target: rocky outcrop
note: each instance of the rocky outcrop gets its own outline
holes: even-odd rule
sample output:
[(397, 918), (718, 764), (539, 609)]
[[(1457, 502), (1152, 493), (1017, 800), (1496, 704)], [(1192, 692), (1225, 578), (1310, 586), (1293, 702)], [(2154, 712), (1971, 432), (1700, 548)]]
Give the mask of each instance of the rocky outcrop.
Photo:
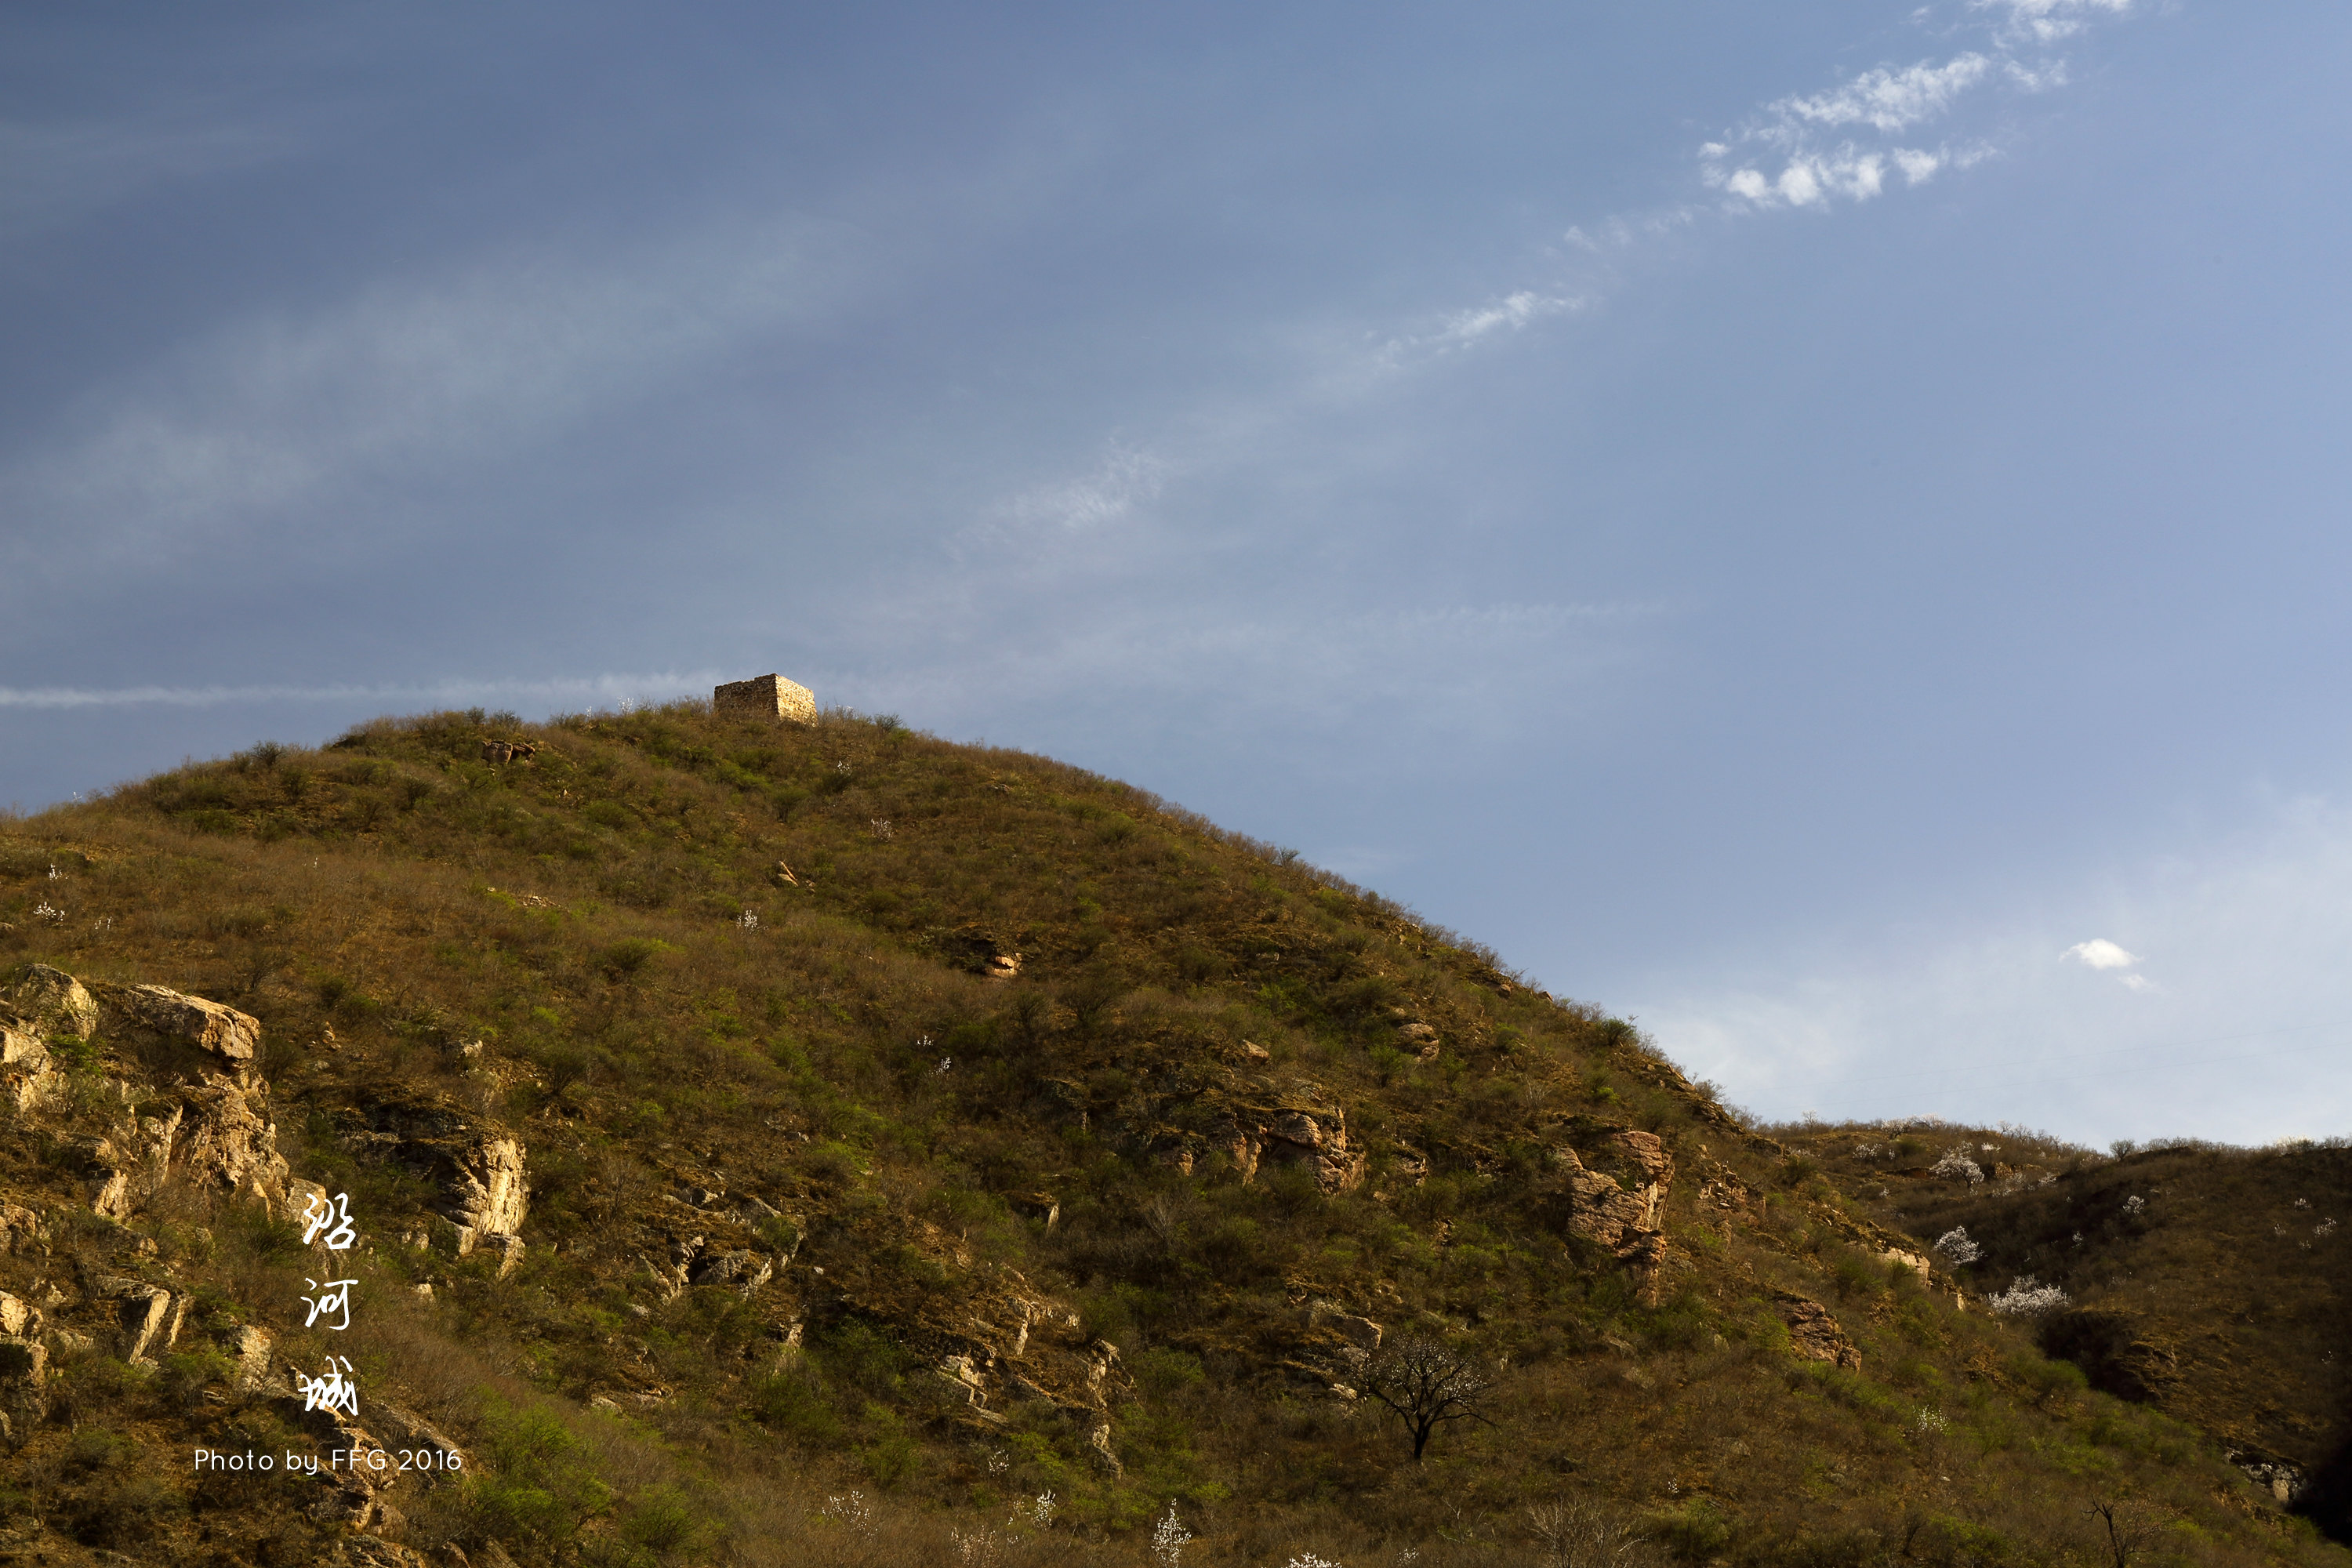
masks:
[(38, 1215), (28, 1207), (11, 1202), (0, 1201), (0, 1253), (8, 1253), (39, 1241), (46, 1233)]
[(94, 1294), (111, 1305), (117, 1326), (119, 1356), (126, 1362), (137, 1362), (173, 1347), (188, 1309), (189, 1298), (143, 1281), (121, 1278), (100, 1279)]
[(47, 1381), (48, 1349), (40, 1340), (12, 1334), (0, 1337), (0, 1441), (13, 1446), (27, 1437), (47, 1411)]
[(695, 1285), (717, 1284), (730, 1286), (747, 1295), (765, 1285), (773, 1278), (774, 1265), (770, 1258), (747, 1248), (706, 1253), (694, 1260), (687, 1274), (687, 1282)]
[(281, 1216), (288, 1211), (289, 1166), (277, 1150), (275, 1125), (261, 1114), (255, 1102), (260, 1097), (227, 1083), (215, 1083), (185, 1091), (184, 1103), (189, 1114), (180, 1131), (171, 1164), (188, 1181), (251, 1198)]
[[(1301, 1100), (1269, 1107), (1233, 1109), (1217, 1121), (1204, 1141), (1206, 1149), (1224, 1155), (1244, 1183), (1253, 1182), (1263, 1168), (1304, 1167), (1311, 1172), (1319, 1189), (1328, 1194), (1349, 1191), (1361, 1183), (1368, 1163), (1368, 1152), (1349, 1140), (1344, 1110)], [(1192, 1168), (1192, 1142), (1188, 1141), (1164, 1158), (1190, 1174)]]
[(432, 1184), (439, 1195), (435, 1206), (448, 1249), (463, 1257), (483, 1243), (494, 1246), (505, 1255), (505, 1268), (511, 1268), (520, 1254), (520, 1234), (528, 1212), (529, 1190), (523, 1144), (499, 1130), (478, 1122), (449, 1103), (388, 1102), (343, 1113), (339, 1119), (341, 1141), (363, 1158), (389, 1160)]
[(2180, 1377), (2179, 1352), (2164, 1342), (2155, 1325), (2128, 1311), (2111, 1308), (2084, 1308), (2052, 1313), (2039, 1324), (2037, 1337), (2044, 1353), (2072, 1362), (2082, 1368), (2092, 1386), (2120, 1398), (2138, 1402), (2156, 1400), (2173, 1391)]
[(0, 1017), (0, 1097), (20, 1114), (35, 1110), (54, 1100), (64, 1088), (64, 1077), (55, 1067), (45, 1041), (30, 1025)]
[[(119, 1221), (131, 1217), (173, 1179), (242, 1195), (279, 1212), (284, 1203), (289, 1167), (276, 1149), (276, 1128), (263, 1111), (268, 1087), (252, 1069), (261, 1038), (258, 1021), (230, 1007), (154, 985), (100, 984), (93, 988), (50, 966), (32, 965), (11, 983), (0, 1003), (0, 1094), (23, 1113), (50, 1104), (64, 1085), (50, 1047), (55, 1041), (99, 1037), (109, 1068), (131, 1076), (108, 1082), (123, 1101), (144, 1100), (150, 1114), (127, 1120), (102, 1136), (80, 1135), (65, 1145), (81, 1163), (93, 1211)], [(144, 1074), (163, 1094), (133, 1086)]]
[(1591, 1126), (1572, 1129), (1570, 1141), (1556, 1152), (1570, 1200), (1567, 1227), (1573, 1233), (1622, 1251), (1640, 1237), (1662, 1230), (1666, 1196), (1674, 1175), (1674, 1163), (1659, 1139), (1648, 1132), (1628, 1128)]
[(28, 965), (0, 995), (0, 1011), (14, 1015), (31, 1034), (86, 1038), (98, 1032), (100, 1015), (99, 1005), (89, 991), (70, 974), (48, 965), (37, 963)]
[(241, 1068), (257, 1058), (262, 1030), (257, 1019), (222, 1005), (152, 984), (128, 985), (107, 984), (99, 989), (102, 1026), (110, 1037), (143, 1037), (198, 1051), (220, 1063)]
[(1791, 1351), (1801, 1357), (1830, 1363), (1840, 1367), (1859, 1370), (1862, 1363), (1860, 1353), (1837, 1321), (1821, 1303), (1789, 1292), (1776, 1292), (1776, 1306), (1788, 1330)]
[(1309, 1336), (1337, 1341), (1349, 1349), (1368, 1354), (1379, 1349), (1384, 1333), (1383, 1325), (1368, 1318), (1349, 1312), (1328, 1300), (1310, 1300), (1301, 1310)]

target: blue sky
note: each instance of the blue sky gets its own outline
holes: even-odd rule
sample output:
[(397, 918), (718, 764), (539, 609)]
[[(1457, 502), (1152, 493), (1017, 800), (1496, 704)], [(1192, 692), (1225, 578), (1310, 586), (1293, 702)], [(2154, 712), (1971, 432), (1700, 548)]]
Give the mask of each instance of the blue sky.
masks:
[(1854, 4), (1341, 5), (707, 7), (16, 7), (0, 32), (0, 797), (29, 807), (265, 737), (316, 742), (372, 713), (475, 703), (533, 714), (671, 695), (776, 668), (835, 701), (1097, 767), (1282, 844), (1486, 941), (1551, 988), (1634, 1015), (1675, 1058), (1761, 1113), (2013, 1120), (2090, 1141), (2187, 1134), (2245, 1141), (2352, 1131), (2352, 626), (2347, 626), (2345, 181), (2352, 15), (2336, 6), (2074, 0)]

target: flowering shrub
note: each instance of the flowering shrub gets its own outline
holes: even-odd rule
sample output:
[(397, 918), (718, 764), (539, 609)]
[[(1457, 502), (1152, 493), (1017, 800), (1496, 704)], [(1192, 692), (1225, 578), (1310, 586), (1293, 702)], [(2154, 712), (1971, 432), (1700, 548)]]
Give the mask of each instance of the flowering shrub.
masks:
[(1003, 1556), (1008, 1541), (991, 1528), (983, 1526), (968, 1532), (950, 1531), (950, 1538), (957, 1549), (961, 1561), (976, 1568), (992, 1568)]
[(2039, 1285), (2033, 1275), (2014, 1278), (2009, 1291), (1987, 1299), (1988, 1309), (1997, 1314), (2024, 1316), (2063, 1308), (2071, 1304), (2071, 1297), (2060, 1287)]
[(1933, 1250), (1944, 1255), (1956, 1268), (1977, 1261), (1982, 1255), (1982, 1248), (1968, 1236), (1964, 1226), (1957, 1226), (1938, 1238), (1933, 1245)]
[(1152, 1533), (1150, 1548), (1154, 1557), (1162, 1568), (1180, 1568), (1182, 1550), (1192, 1538), (1192, 1532), (1177, 1518), (1174, 1500), (1171, 1500), (1167, 1513), (1157, 1524)]
[(2137, 1194), (2126, 1197), (2124, 1206), (2124, 1212), (2129, 1215), (2137, 1215), (2143, 1212), (2146, 1206), (2145, 1199)]
[(1322, 1558), (1312, 1552), (1302, 1552), (1290, 1559), (1284, 1568), (1340, 1568), (1340, 1565)]
[(1981, 1167), (1957, 1147), (1947, 1152), (1930, 1170), (1931, 1175), (1956, 1180), (1963, 1180), (1973, 1185), (1983, 1183), (1985, 1174)]
[(853, 1490), (844, 1495), (828, 1497), (825, 1504), (819, 1511), (820, 1517), (828, 1522), (843, 1526), (856, 1534), (872, 1536), (878, 1527), (861, 1491)]

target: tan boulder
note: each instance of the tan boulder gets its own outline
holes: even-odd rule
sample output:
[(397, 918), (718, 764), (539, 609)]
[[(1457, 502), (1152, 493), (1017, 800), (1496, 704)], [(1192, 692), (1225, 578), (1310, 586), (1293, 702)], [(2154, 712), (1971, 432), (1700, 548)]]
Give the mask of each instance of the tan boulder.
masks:
[(1781, 1292), (1776, 1304), (1787, 1328), (1792, 1351), (1801, 1357), (1830, 1363), (1843, 1368), (1859, 1370), (1862, 1364), (1860, 1353), (1837, 1321), (1821, 1303), (1790, 1293)]
[(1295, 1105), (1276, 1110), (1252, 1131), (1257, 1144), (1251, 1164), (1303, 1165), (1311, 1169), (1319, 1188), (1327, 1194), (1351, 1190), (1360, 1183), (1368, 1162), (1367, 1152), (1350, 1143), (1344, 1110), (1311, 1105)]
[(192, 1047), (233, 1064), (244, 1065), (255, 1059), (260, 1042), (261, 1026), (256, 1018), (227, 1006), (155, 985), (101, 985), (100, 994), (107, 1013), (109, 1031), (142, 1033)]
[(100, 1016), (99, 1005), (89, 991), (70, 974), (44, 963), (30, 964), (0, 995), (0, 1000), (37, 1035), (68, 1035), (85, 1038), (97, 1032)]
[(55, 1068), (46, 1043), (30, 1025), (0, 1019), (0, 1098), (20, 1113), (35, 1110), (55, 1100), (64, 1086), (64, 1076)]

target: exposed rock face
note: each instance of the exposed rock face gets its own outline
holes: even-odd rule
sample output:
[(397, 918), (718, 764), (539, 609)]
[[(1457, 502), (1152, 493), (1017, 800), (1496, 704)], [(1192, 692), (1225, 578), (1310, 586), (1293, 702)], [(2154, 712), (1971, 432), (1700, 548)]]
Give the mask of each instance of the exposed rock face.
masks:
[(32, 1026), (0, 1017), (0, 1095), (19, 1113), (34, 1110), (52, 1100), (63, 1087), (63, 1076), (54, 1068), (47, 1045)]
[(1382, 1325), (1365, 1317), (1348, 1313), (1332, 1303), (1326, 1301), (1310, 1301), (1304, 1311), (1309, 1331), (1335, 1335), (1354, 1349), (1369, 1353), (1379, 1349), (1384, 1331)]
[(1244, 1183), (1252, 1181), (1263, 1166), (1306, 1166), (1311, 1170), (1319, 1188), (1327, 1194), (1351, 1190), (1361, 1182), (1368, 1161), (1367, 1152), (1350, 1143), (1343, 1109), (1296, 1103), (1257, 1111), (1239, 1111), (1228, 1114), (1209, 1135), (1208, 1147), (1227, 1155)]
[(1672, 1159), (1655, 1135), (1632, 1129), (1605, 1129), (1585, 1138), (1583, 1150), (1567, 1146), (1556, 1152), (1568, 1204), (1564, 1225), (1570, 1232), (1623, 1254), (1662, 1229), (1664, 1204), (1673, 1175)]
[(173, 1292), (136, 1279), (110, 1278), (99, 1281), (97, 1295), (116, 1304), (121, 1359), (133, 1363), (173, 1345), (187, 1307), (182, 1299), (175, 1312)]
[(1791, 1348), (1798, 1355), (1859, 1371), (1862, 1363), (1860, 1354), (1833, 1316), (1820, 1303), (1785, 1292), (1780, 1294), (1776, 1304), (1788, 1328)]
[(198, 1184), (220, 1187), (261, 1203), (276, 1215), (287, 1212), (289, 1165), (277, 1150), (275, 1126), (259, 1113), (247, 1092), (224, 1082), (186, 1092), (185, 1104), (194, 1114), (182, 1128), (173, 1162), (186, 1179)]
[(0, 1338), (0, 1439), (12, 1445), (23, 1441), (47, 1413), (46, 1385), (48, 1349), (41, 1341), (12, 1335)]
[(103, 985), (101, 993), (109, 1032), (148, 1035), (196, 1048), (228, 1063), (241, 1066), (255, 1059), (260, 1041), (260, 1025), (254, 1017), (221, 1005), (157, 985)]
[(237, 1363), (236, 1386), (243, 1390), (259, 1386), (268, 1376), (272, 1342), (272, 1337), (267, 1330), (247, 1325), (236, 1330), (229, 1343)]
[(483, 1136), (470, 1144), (455, 1161), (447, 1213), (454, 1221), (483, 1234), (519, 1235), (527, 1212), (529, 1192), (522, 1145), (511, 1138)]
[(2160, 1399), (2179, 1384), (2180, 1373), (2179, 1351), (2163, 1342), (2156, 1327), (2126, 1310), (2091, 1308), (2053, 1313), (2039, 1325), (2038, 1339), (2045, 1353), (2068, 1360), (2082, 1367), (2093, 1387), (2135, 1403)]
[(1117, 1456), (1113, 1443), (1114, 1432), (1111, 1424), (1107, 1421), (1091, 1428), (1087, 1438), (1090, 1457), (1114, 1479), (1123, 1477), (1123, 1465)]
[[(94, 992), (60, 970), (35, 964), (12, 984), (0, 1013), (0, 1093), (21, 1112), (39, 1108), (57, 1093), (64, 1079), (52, 1064), (48, 1040), (102, 1030), (110, 1044), (136, 1045), (170, 1094), (162, 1110), (79, 1145), (94, 1212), (118, 1221), (128, 1219), (173, 1176), (228, 1190), (276, 1208), (283, 1203), (288, 1164), (276, 1150), (276, 1129), (260, 1110), (268, 1088), (251, 1069), (261, 1039), (258, 1021), (230, 1007), (158, 986), (102, 984)], [(117, 1083), (126, 1100), (133, 1091)]]
[(0, 1252), (11, 1252), (21, 1247), (40, 1239), (44, 1232), (39, 1217), (32, 1209), (11, 1202), (0, 1201)]
[(389, 1159), (433, 1183), (441, 1193), (436, 1211), (452, 1228), (447, 1240), (459, 1256), (469, 1254), (478, 1242), (496, 1242), (505, 1253), (509, 1269), (520, 1257), (520, 1233), (527, 1214), (529, 1193), (523, 1145), (497, 1130), (482, 1126), (450, 1104), (383, 1103), (343, 1115), (342, 1142), (366, 1156)]
[(42, 1035), (68, 1035), (86, 1038), (97, 1032), (100, 1016), (98, 1003), (74, 977), (47, 964), (30, 964), (1, 999), (32, 1033)]
[(1661, 1141), (1649, 1132), (1580, 1120), (1567, 1126), (1568, 1141), (1554, 1152), (1559, 1174), (1553, 1208), (1557, 1222), (1566, 1233), (1608, 1249), (1640, 1276), (1645, 1299), (1654, 1300), (1666, 1255), (1664, 1230), (1665, 1204), (1674, 1172), (1673, 1161)]
[(767, 1257), (745, 1248), (704, 1254), (694, 1262), (688, 1274), (688, 1284), (723, 1284), (731, 1285), (747, 1295), (772, 1280), (774, 1271), (772, 1261)]

